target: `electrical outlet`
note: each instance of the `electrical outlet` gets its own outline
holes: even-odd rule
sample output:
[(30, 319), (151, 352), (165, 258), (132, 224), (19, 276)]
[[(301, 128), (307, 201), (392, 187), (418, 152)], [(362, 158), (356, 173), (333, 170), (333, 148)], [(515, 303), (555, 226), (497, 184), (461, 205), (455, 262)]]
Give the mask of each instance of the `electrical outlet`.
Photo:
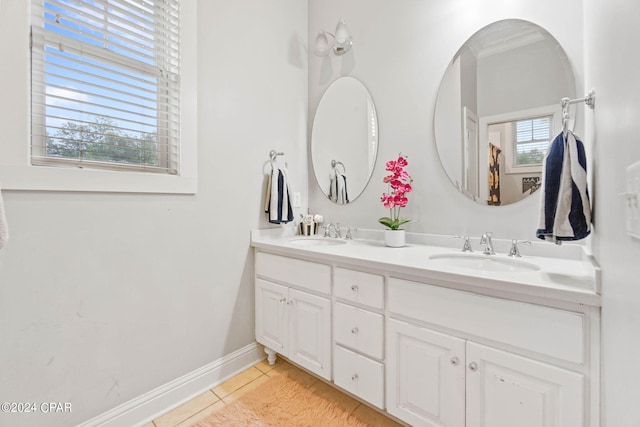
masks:
[(293, 195), (293, 207), (297, 208), (301, 207), (301, 196), (300, 192), (294, 192)]

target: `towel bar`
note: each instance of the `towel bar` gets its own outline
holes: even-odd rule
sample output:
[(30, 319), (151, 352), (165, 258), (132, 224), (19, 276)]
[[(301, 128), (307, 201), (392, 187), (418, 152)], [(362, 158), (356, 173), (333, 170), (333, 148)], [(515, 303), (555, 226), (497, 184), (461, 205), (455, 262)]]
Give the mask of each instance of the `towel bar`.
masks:
[(595, 103), (595, 92), (592, 88), (585, 97), (572, 100), (568, 98), (562, 98), (561, 103), (564, 110), (567, 107), (572, 104), (583, 102), (592, 109), (594, 109)]

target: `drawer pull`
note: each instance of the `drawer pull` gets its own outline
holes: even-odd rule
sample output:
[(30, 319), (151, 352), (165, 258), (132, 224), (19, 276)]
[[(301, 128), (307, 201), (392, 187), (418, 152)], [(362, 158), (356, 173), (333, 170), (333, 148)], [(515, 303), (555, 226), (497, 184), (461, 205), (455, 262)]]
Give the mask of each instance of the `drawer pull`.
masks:
[(354, 334), (358, 334), (359, 330), (358, 327), (354, 327), (351, 329), (351, 333)]
[(283, 298), (278, 301), (282, 304), (283, 304), (287, 301), (286, 298)]
[(357, 285), (353, 285), (352, 284), (351, 289), (353, 292), (357, 292), (359, 291), (359, 287)]
[(453, 357), (450, 360), (450, 362), (453, 366), (457, 366), (459, 363), (459, 358), (457, 357)]
[(478, 367), (477, 363), (475, 362), (471, 362), (469, 365), (469, 369), (474, 372), (477, 371)]
[(359, 377), (357, 373), (354, 373), (351, 377), (352, 381), (356, 381), (360, 378)]

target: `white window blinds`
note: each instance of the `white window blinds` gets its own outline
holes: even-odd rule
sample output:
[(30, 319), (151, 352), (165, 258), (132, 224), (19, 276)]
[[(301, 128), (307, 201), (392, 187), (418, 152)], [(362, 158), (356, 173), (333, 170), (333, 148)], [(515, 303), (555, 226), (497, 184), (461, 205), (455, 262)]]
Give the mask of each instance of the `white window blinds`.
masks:
[(33, 165), (68, 166), (142, 171), (179, 174), (179, 80), (180, 72), (179, 33), (179, 0), (32, 0), (32, 132), (31, 157)]
[(544, 116), (531, 119), (517, 121), (515, 128), (514, 166), (541, 165), (551, 140), (552, 116)]

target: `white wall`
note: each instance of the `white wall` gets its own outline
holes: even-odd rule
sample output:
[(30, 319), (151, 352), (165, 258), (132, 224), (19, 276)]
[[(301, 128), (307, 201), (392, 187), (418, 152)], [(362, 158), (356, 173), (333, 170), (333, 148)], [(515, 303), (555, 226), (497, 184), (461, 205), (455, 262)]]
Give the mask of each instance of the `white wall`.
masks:
[(588, 138), (594, 143), (594, 180), (593, 201), (595, 208), (595, 233), (592, 245), (603, 271), (603, 323), (602, 328), (603, 350), (603, 427), (636, 427), (640, 425), (640, 366), (640, 334), (640, 242), (625, 235), (624, 200), (617, 195), (625, 189), (625, 168), (632, 163), (640, 161), (640, 139), (638, 135), (638, 119), (640, 115), (640, 52), (637, 47), (640, 42), (640, 28), (637, 21), (640, 14), (640, 3), (636, 1), (616, 0), (604, 3), (597, 0), (585, 0), (585, 52), (586, 86), (596, 89), (596, 107), (588, 116), (590, 125)]
[(386, 187), (382, 182), (385, 162), (401, 152), (409, 156), (409, 171), (414, 177), (414, 191), (410, 196), (405, 215), (415, 220), (406, 227), (411, 231), (480, 236), (485, 231), (494, 231), (497, 238), (534, 239), (538, 220), (539, 194), (519, 203), (499, 208), (477, 205), (455, 191), (440, 164), (433, 137), (433, 119), (435, 100), (441, 79), (454, 54), (474, 32), (496, 20), (514, 18), (529, 20), (547, 29), (563, 46), (577, 74), (578, 94), (583, 88), (582, 0), (574, 0), (559, 2), (551, 0), (508, 2), (497, 0), (468, 1), (404, 0), (391, 2), (383, 0), (309, 0), (309, 43), (313, 44), (318, 30), (332, 31), (340, 17), (344, 18), (354, 39), (353, 49), (342, 57), (319, 58), (309, 53), (309, 115), (311, 119), (324, 88), (340, 75), (350, 75), (359, 78), (370, 91), (378, 109), (380, 146), (378, 159), (371, 182), (361, 197), (348, 206), (336, 206), (327, 201), (314, 183), (310, 187), (310, 205), (313, 211), (324, 214), (326, 219), (360, 227), (382, 229), (376, 220), (386, 213), (378, 199)]
[[(285, 151), (291, 177), (298, 189), (307, 188), (306, 144), (307, 114), (306, 3), (298, 0), (198, 1), (198, 110), (199, 190), (196, 196), (8, 191), (2, 192), (12, 238), (0, 254), (0, 394), (3, 401), (72, 402), (72, 414), (15, 416), (0, 414), (0, 426), (65, 426), (77, 424), (218, 359), (254, 341), (253, 262), (249, 245), (249, 229), (267, 227), (262, 210), (263, 169), (270, 149)], [(0, 127), (8, 132), (0, 144), (13, 144), (25, 150), (28, 143), (26, 98), (0, 97)], [(27, 69), (19, 59), (0, 56), (3, 68)], [(27, 6), (25, 0), (2, 0), (2, 12)], [(4, 14), (1, 25), (20, 25)], [(27, 84), (23, 74), (18, 80), (7, 84)], [(27, 39), (13, 40), (28, 49)]]

